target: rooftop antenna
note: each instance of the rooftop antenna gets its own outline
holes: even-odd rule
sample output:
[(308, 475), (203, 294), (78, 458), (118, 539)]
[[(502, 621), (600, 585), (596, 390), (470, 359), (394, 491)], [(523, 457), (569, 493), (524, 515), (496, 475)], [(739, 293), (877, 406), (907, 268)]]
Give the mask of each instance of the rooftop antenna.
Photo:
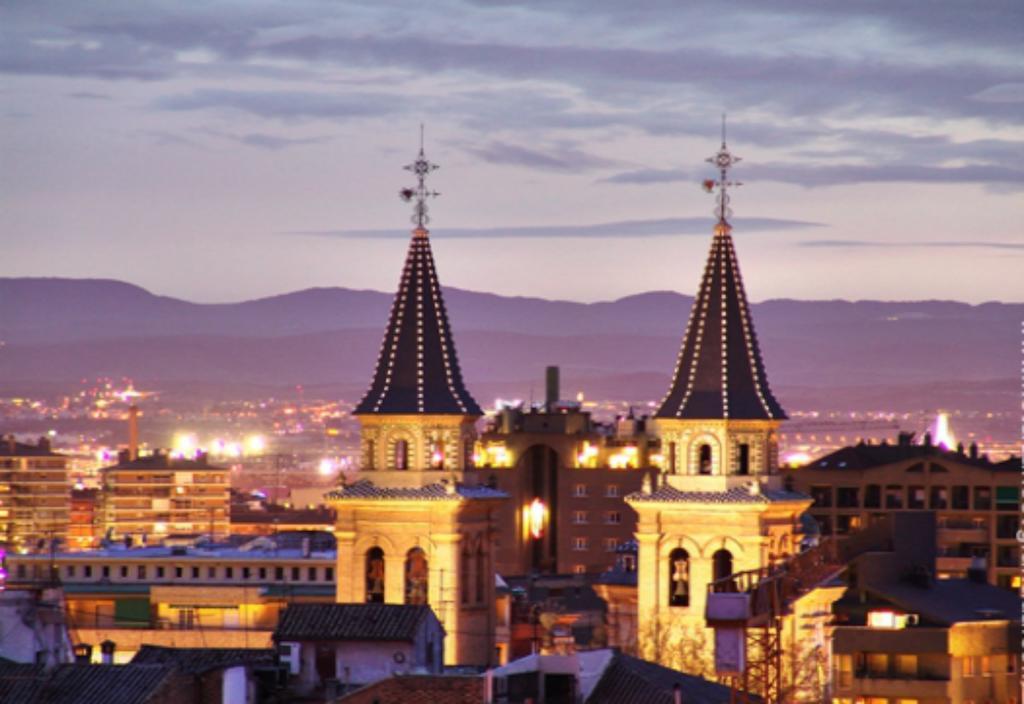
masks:
[(426, 176), (440, 167), (426, 159), (424, 149), (424, 126), (421, 122), (420, 129), (420, 149), (416, 160), (412, 163), (404, 166), (403, 168), (415, 174), (417, 178), (417, 186), (402, 188), (399, 193), (402, 200), (414, 203), (414, 210), (411, 220), (416, 226), (414, 234), (421, 237), (426, 236), (427, 232), (426, 226), (429, 222), (427, 199), (439, 196), (439, 192), (431, 190), (426, 187)]
[(730, 200), (728, 193), (728, 188), (742, 186), (742, 182), (729, 180), (728, 173), (732, 166), (741, 161), (741, 157), (735, 156), (728, 150), (726, 138), (726, 116), (723, 112), (721, 125), (722, 141), (720, 149), (715, 155), (705, 160), (719, 169), (719, 179), (706, 179), (701, 183), (706, 192), (711, 193), (718, 189), (717, 204), (713, 214), (718, 218), (714, 229), (716, 235), (725, 235), (731, 233), (731, 226), (728, 220), (732, 215), (732, 211), (729, 206)]

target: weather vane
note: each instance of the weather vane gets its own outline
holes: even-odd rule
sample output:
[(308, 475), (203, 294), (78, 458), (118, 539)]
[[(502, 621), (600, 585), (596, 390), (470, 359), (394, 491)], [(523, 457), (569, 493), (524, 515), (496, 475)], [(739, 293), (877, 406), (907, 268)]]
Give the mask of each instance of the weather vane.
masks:
[(732, 211), (729, 206), (730, 198), (727, 191), (729, 187), (744, 185), (740, 182), (728, 180), (728, 171), (735, 164), (741, 161), (741, 158), (730, 153), (726, 143), (726, 117), (723, 113), (722, 120), (722, 143), (719, 152), (705, 160), (716, 166), (720, 172), (720, 179), (707, 179), (702, 182), (703, 189), (709, 193), (719, 189), (717, 197), (717, 206), (713, 212), (718, 219), (716, 226), (716, 232), (727, 233), (732, 230), (728, 220), (732, 215)]
[(400, 192), (400, 197), (407, 202), (415, 202), (413, 215), (410, 220), (417, 225), (417, 231), (425, 231), (427, 222), (429, 224), (428, 208), (426, 204), (426, 199), (439, 196), (439, 192), (428, 189), (425, 184), (427, 175), (440, 167), (426, 159), (423, 144), (423, 125), (420, 124), (420, 149), (416, 161), (403, 167), (403, 168), (416, 174), (418, 182), (416, 187), (403, 188)]

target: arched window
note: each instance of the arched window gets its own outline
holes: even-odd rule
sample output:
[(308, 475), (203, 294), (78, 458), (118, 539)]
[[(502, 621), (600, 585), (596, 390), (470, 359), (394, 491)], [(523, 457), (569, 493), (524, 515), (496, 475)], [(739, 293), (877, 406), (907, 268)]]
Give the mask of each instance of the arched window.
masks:
[(366, 441), (365, 469), (374, 470), (375, 468), (375, 441), (371, 439)]
[(690, 603), (690, 561), (688, 553), (685, 549), (677, 548), (670, 553), (668, 561), (668, 571), (669, 579), (668, 590), (670, 606), (687, 607)]
[(738, 446), (738, 454), (737, 473), (741, 475), (748, 475), (750, 472), (750, 448), (749, 444), (743, 443)]
[(428, 603), (428, 563), (425, 552), (420, 548), (412, 548), (407, 554), (405, 565), (405, 603), (419, 605)]
[(436, 470), (440, 470), (444, 469), (445, 461), (445, 451), (443, 442), (439, 440), (435, 440), (431, 443), (430, 462), (430, 468)]
[(670, 473), (677, 473), (677, 446), (676, 442), (670, 442), (668, 449), (668, 462), (667, 471)]
[(486, 567), (486, 556), (482, 545), (477, 547), (476, 555), (475, 578), (476, 603), (484, 603), (485, 599), (487, 575)]
[(699, 446), (698, 465), (700, 474), (704, 475), (708, 475), (712, 473), (712, 449), (710, 445), (705, 443)]
[(408, 441), (404, 440), (399, 440), (394, 443), (394, 466), (396, 470), (404, 470), (408, 469)]
[(460, 583), (460, 603), (465, 604), (469, 604), (471, 589), (471, 569), (472, 555), (468, 545), (464, 545), (461, 552), (459, 577)]
[(384, 553), (380, 547), (374, 547), (366, 552), (366, 602), (371, 603), (384, 603), (385, 572)]
[(717, 581), (733, 574), (733, 558), (730, 552), (725, 549), (720, 549), (714, 553), (712, 557), (713, 563), (713, 581)]

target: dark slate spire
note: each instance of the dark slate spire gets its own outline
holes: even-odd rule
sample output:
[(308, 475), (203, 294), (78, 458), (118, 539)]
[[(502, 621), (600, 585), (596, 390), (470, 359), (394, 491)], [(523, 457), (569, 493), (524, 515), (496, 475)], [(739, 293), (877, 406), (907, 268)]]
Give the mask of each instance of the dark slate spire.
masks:
[(728, 169), (740, 159), (731, 155), (726, 146), (723, 127), (723, 140), (721, 150), (708, 161), (719, 167), (721, 179), (704, 181), (704, 186), (709, 192), (718, 189), (717, 223), (700, 289), (695, 299), (684, 335), (671, 386), (657, 413), (657, 418), (704, 419), (786, 419), (785, 413), (770, 391), (748, 306), (731, 235), (728, 187), (741, 184), (727, 180)]
[(441, 414), (482, 415), (481, 409), (466, 389), (462, 379), (428, 236), (426, 199), (439, 194), (425, 188), (425, 177), (438, 167), (425, 158), (421, 140), (421, 147), (417, 160), (405, 168), (417, 174), (419, 186), (400, 191), (404, 200), (415, 202), (413, 220), (415, 225), (398, 291), (395, 298), (370, 389), (355, 409), (355, 414)]

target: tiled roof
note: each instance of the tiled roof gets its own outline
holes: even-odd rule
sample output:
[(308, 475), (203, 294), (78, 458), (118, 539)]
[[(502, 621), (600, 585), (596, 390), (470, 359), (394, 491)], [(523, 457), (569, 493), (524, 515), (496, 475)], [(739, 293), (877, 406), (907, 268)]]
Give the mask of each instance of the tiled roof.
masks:
[(842, 448), (804, 465), (806, 469), (852, 470), (868, 469), (914, 459), (929, 460), (936, 463), (949, 462), (997, 471), (1020, 471), (1020, 457), (1012, 457), (1001, 462), (993, 462), (984, 456), (973, 458), (966, 454), (946, 450), (937, 446), (905, 443), (885, 444), (860, 444)]
[(479, 704), (484, 701), (484, 682), (481, 676), (432, 675), (396, 675), (361, 688), (341, 698), (338, 703), (351, 704), (372, 704), (376, 702), (401, 702), (405, 704)]
[(657, 502), (704, 503), (749, 504), (797, 501), (809, 501), (810, 497), (800, 493), (778, 489), (761, 488), (757, 493), (753, 493), (745, 486), (734, 487), (724, 491), (682, 491), (666, 484), (658, 487), (650, 493), (636, 492), (630, 494), (625, 498), (629, 503)]
[(438, 501), (451, 500), (456, 501), (470, 499), (502, 499), (508, 497), (505, 492), (484, 486), (457, 484), (453, 493), (445, 484), (436, 483), (418, 487), (379, 487), (369, 480), (361, 480), (324, 494), (326, 499), (335, 501), (348, 499), (415, 500), (434, 500)]
[(1020, 597), (1010, 591), (987, 583), (961, 579), (934, 580), (924, 587), (906, 582), (873, 583), (867, 586), (867, 590), (911, 613), (917, 613), (927, 620), (950, 625), (957, 623), (996, 620), (1007, 620), (1020, 623), (1021, 618)]
[[(729, 687), (620, 653), (615, 653), (587, 700), (585, 704), (674, 704), (674, 686), (679, 686), (685, 704), (726, 704), (731, 701), (731, 691)], [(751, 694), (751, 702), (757, 702), (761, 700)]]
[(131, 661), (134, 664), (159, 665), (167, 665), (187, 674), (200, 674), (213, 670), (232, 667), (239, 665), (272, 664), (275, 659), (275, 651), (267, 649), (199, 648), (176, 648), (151, 645), (142, 645)]
[[(354, 410), (354, 414), (463, 414), (480, 416), (483, 412), (464, 386), (427, 231), (422, 222), (413, 232), (398, 290), (395, 297), (370, 388)], [(424, 166), (424, 175), (437, 167), (427, 162), (422, 151), (415, 167)]]
[(164, 688), (171, 688), (174, 675), (172, 668), (162, 665), (103, 665), (63, 664), (49, 670), (37, 665), (0, 662), (0, 700), (7, 704), (96, 704), (143, 704), (153, 700), (159, 694), (166, 700)]
[(276, 641), (305, 640), (328, 641), (412, 641), (424, 620), (436, 619), (430, 607), (425, 605), (381, 604), (290, 604), (280, 617), (274, 636)]
[(656, 418), (709, 419), (785, 419), (786, 415), (769, 388), (728, 224), (723, 218), (716, 227), (700, 288), (695, 298), (684, 334), (671, 385), (656, 414)]

